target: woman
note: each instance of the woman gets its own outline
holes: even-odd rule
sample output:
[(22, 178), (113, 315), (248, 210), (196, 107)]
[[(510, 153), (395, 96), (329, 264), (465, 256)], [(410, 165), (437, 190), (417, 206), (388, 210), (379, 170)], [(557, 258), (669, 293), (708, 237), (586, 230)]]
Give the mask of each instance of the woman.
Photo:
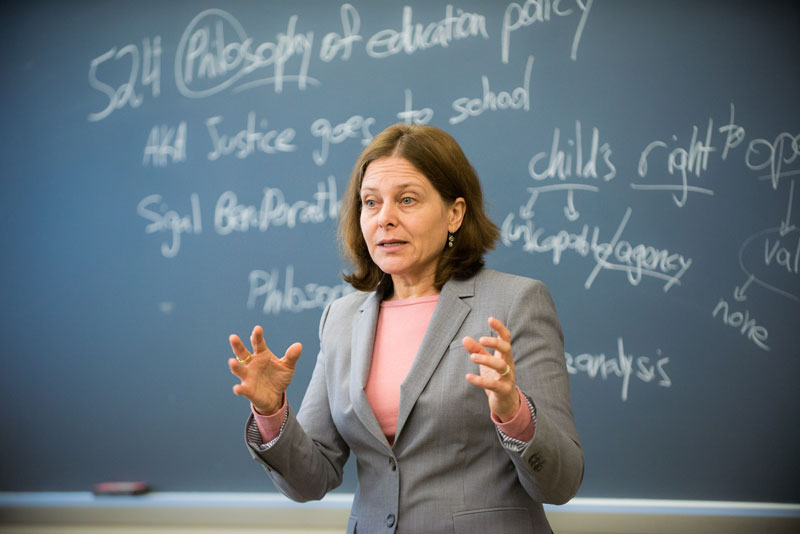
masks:
[(571, 411), (561, 329), (552, 300), (542, 282), (483, 269), (483, 255), (494, 245), (499, 233), (485, 215), (479, 179), (456, 142), (448, 134), (433, 127), (397, 124), (380, 133), (364, 151), (355, 166), (345, 195), (339, 229), (342, 246), (355, 271), (344, 279), (360, 291), (333, 301), (323, 312), (319, 329), (320, 351), (306, 395), (296, 416), (284, 395), (303, 347), (295, 342), (280, 359), (267, 349), (260, 326), (251, 334), (252, 355), (235, 334), (229, 338), (236, 358), (229, 359), (230, 370), (242, 381), (233, 390), (251, 401), (253, 412), (247, 422), (246, 439), (249, 450), (284, 494), (297, 501), (319, 499), (341, 483), (343, 467), (351, 449), (357, 458), (358, 483), (347, 533), (406, 532), (530, 533), (551, 532), (541, 503), (565, 503), (576, 493), (583, 476), (583, 457)]

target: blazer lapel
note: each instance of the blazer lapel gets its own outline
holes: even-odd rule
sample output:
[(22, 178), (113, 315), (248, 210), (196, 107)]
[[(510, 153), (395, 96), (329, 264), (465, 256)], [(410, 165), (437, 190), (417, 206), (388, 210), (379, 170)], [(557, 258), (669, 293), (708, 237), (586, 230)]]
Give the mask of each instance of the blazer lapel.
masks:
[(472, 308), (461, 299), (474, 295), (475, 277), (462, 281), (452, 280), (446, 283), (442, 290), (438, 304), (428, 326), (424, 337), (411, 369), (402, 384), (395, 442), (397, 441), (413, 407), (469, 313)]
[(354, 411), (361, 422), (375, 438), (389, 446), (369, 403), (364, 389), (369, 375), (380, 303), (378, 292), (373, 292), (366, 299), (353, 319), (351, 345), (350, 396)]

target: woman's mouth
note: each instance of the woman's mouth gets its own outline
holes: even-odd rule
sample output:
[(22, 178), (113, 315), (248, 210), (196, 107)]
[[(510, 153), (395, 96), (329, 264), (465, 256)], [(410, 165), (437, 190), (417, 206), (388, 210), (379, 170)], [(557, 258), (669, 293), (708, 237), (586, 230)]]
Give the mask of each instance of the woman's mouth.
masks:
[(379, 247), (386, 248), (393, 248), (401, 246), (407, 243), (408, 242), (403, 241), (388, 240), (384, 241), (381, 241), (378, 245)]

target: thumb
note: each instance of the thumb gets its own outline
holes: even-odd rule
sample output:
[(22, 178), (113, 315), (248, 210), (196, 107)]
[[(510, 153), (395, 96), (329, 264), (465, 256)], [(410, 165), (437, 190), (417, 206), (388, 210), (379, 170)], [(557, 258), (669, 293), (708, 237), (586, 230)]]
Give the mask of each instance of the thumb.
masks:
[(297, 360), (298, 360), (302, 352), (302, 343), (296, 342), (289, 347), (286, 351), (284, 355), (284, 359), (289, 366), (293, 369), (295, 368)]

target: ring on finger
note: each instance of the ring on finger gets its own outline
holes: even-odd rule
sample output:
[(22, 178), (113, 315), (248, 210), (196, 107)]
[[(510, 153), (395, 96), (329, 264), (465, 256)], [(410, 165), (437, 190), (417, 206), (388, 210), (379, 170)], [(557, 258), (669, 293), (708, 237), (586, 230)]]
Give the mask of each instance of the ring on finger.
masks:
[(248, 354), (246, 358), (245, 359), (241, 359), (237, 356), (236, 358), (239, 364), (246, 366), (252, 358), (252, 354)]
[(501, 377), (503, 377), (509, 374), (510, 370), (510, 365), (507, 364), (505, 370), (501, 373), (498, 375)]

